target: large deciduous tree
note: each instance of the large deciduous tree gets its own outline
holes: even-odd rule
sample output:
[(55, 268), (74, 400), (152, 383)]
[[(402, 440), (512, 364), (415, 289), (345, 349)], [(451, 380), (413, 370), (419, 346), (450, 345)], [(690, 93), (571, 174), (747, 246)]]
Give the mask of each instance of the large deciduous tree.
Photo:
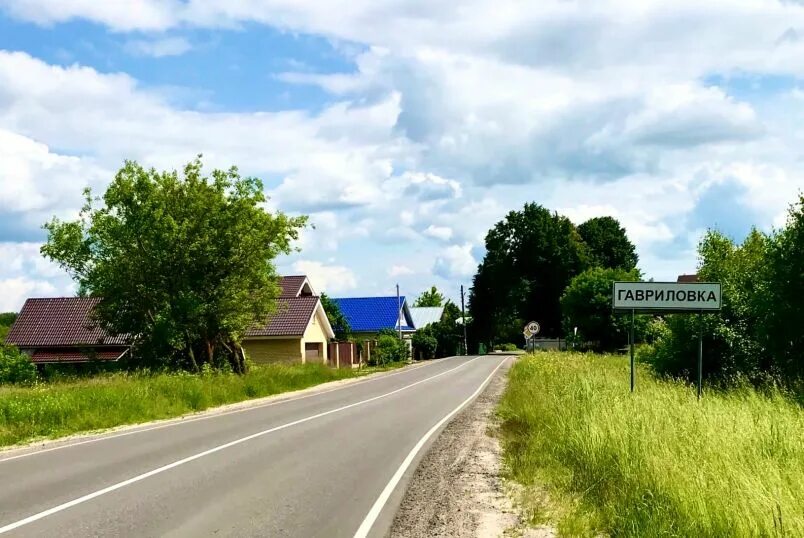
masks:
[[(573, 278), (562, 297), (561, 302), (565, 334), (574, 337), (577, 342), (598, 351), (610, 351), (627, 345), (630, 325), (630, 316), (613, 313), (612, 304), (613, 282), (618, 281), (640, 281), (640, 274), (638, 270), (630, 270), (594, 267)], [(637, 334), (641, 335), (649, 319), (644, 316), (638, 316)], [(578, 329), (577, 338), (574, 333), (574, 328)]]
[(445, 299), (444, 295), (439, 292), (435, 285), (429, 290), (424, 291), (415, 301), (413, 307), (438, 307), (444, 304)]
[(630, 271), (636, 268), (638, 259), (635, 247), (628, 238), (625, 230), (616, 219), (606, 216), (593, 218), (578, 226), (578, 232), (587, 247), (587, 253), (592, 266)]
[(241, 177), (236, 168), (203, 175), (200, 157), (185, 166), (183, 174), (146, 169), (135, 162), (127, 161), (101, 198), (86, 190), (86, 202), (77, 221), (54, 220), (45, 225), (49, 237), (41, 252), (67, 270), (78, 283), (80, 293), (102, 298), (95, 312), (98, 323), (110, 333), (129, 335), (143, 364), (159, 364), (197, 369), (205, 362), (217, 367), (228, 363), (235, 372), (245, 371), (241, 339), (250, 326), (266, 322), (277, 306), (278, 278), (273, 262), (278, 254), (291, 252), (300, 229), (306, 225), (306, 217), (290, 217), (280, 212), (272, 213), (263, 208), (266, 201), (259, 179)]
[(512, 211), (489, 231), (485, 239), (486, 254), (473, 281), (470, 297), (470, 309), (474, 339), (491, 343), (498, 341), (506, 342), (521, 339), (522, 326), (530, 319), (541, 323), (543, 335), (552, 336), (561, 335), (560, 297), (571, 279), (589, 266), (585, 245), (573, 224), (566, 218), (535, 203), (527, 203), (521, 211)]

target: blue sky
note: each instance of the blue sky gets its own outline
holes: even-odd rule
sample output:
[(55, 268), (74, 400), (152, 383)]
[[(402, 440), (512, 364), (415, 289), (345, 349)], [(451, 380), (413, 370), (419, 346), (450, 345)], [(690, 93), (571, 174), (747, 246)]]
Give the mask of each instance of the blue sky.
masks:
[(82, 187), (102, 189), (127, 157), (161, 168), (177, 168), (200, 152), (209, 167), (239, 166), (244, 173), (263, 178), (272, 209), (309, 214), (316, 227), (303, 233), (300, 253), (278, 260), (283, 273), (309, 273), (316, 287), (333, 295), (391, 294), (397, 281), (409, 297), (435, 284), (455, 298), (460, 284), (468, 285), (482, 255), (484, 232), (509, 211), (534, 200), (579, 222), (600, 214), (618, 217), (639, 249), (641, 267), (647, 276), (664, 280), (695, 269), (695, 244), (706, 227), (716, 227), (740, 240), (752, 225), (768, 231), (783, 224), (787, 207), (804, 186), (802, 157), (804, 88), (804, 6), (775, 0), (644, 2), (544, 0), (539, 10), (526, 10), (516, 0), (468, 0), (459, 4), (388, 0), (319, 2), (275, 0), (92, 2), (57, 0), (0, 0), (0, 257), (0, 310), (18, 309), (25, 297), (73, 293), (70, 279), (38, 255), (42, 223), (54, 215), (69, 219), (80, 208)]

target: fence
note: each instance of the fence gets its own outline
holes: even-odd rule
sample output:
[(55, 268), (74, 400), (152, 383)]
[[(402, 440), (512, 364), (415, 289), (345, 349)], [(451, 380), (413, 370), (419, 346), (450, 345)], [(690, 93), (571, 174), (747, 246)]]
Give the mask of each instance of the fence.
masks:
[(340, 368), (350, 368), (359, 366), (359, 360), (355, 343), (351, 342), (333, 342), (328, 344), (328, 363), (331, 367)]

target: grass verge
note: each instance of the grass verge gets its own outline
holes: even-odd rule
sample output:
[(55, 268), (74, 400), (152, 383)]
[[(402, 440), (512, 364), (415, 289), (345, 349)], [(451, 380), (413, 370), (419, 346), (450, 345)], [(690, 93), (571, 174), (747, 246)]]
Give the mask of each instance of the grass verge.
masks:
[(111, 374), (82, 379), (39, 384), (31, 387), (0, 387), (0, 446), (7, 446), (41, 438), (55, 438), (72, 434), (174, 417), (226, 404), (302, 389), (326, 382), (362, 376), (374, 372), (402, 366), (399, 364), (355, 370), (349, 369), (334, 369), (321, 365), (273, 365), (255, 366), (244, 376), (225, 374), (194, 375), (181, 373), (151, 375), (139, 374)]
[(617, 356), (587, 356), (569, 353), (546, 353), (522, 358), (510, 371), (510, 382), (499, 408), (503, 423), (504, 458), (509, 477), (525, 486), (521, 501), (533, 524), (549, 522), (557, 525), (559, 533), (566, 536), (594, 536), (602, 533), (614, 536), (751, 537), (804, 536), (804, 409), (780, 394), (760, 394), (748, 388), (726, 392), (709, 391), (699, 404), (693, 390), (681, 383), (655, 379), (643, 368), (638, 373), (636, 394), (629, 394), (627, 359)]

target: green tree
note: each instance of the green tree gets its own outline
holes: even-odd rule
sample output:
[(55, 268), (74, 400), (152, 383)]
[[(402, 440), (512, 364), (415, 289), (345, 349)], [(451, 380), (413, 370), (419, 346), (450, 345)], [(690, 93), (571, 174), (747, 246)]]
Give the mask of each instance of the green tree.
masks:
[(342, 341), (348, 340), (351, 336), (351, 328), (348, 320), (340, 308), (338, 303), (329, 298), (324, 292), (320, 297), (321, 302), (330, 324), (332, 326), (336, 339)]
[(431, 289), (424, 292), (416, 299), (413, 306), (416, 307), (438, 307), (444, 304), (445, 298), (437, 289), (436, 286), (432, 286)]
[(616, 219), (608, 216), (590, 219), (578, 226), (578, 232), (585, 243), (591, 264), (598, 267), (623, 269), (629, 271), (636, 268), (638, 259), (635, 247), (628, 238), (625, 230)]
[[(612, 309), (612, 301), (613, 281), (638, 281), (641, 275), (637, 270), (609, 269), (595, 267), (584, 272), (574, 278), (564, 292), (561, 301), (565, 333), (574, 337), (574, 327), (578, 328), (577, 340), (599, 351), (610, 351), (627, 345), (630, 326), (630, 316), (614, 313)], [(638, 315), (635, 329), (638, 339), (643, 334), (649, 318)]]
[(560, 298), (571, 279), (589, 266), (585, 245), (573, 224), (566, 218), (534, 203), (527, 203), (521, 211), (512, 211), (489, 231), (485, 240), (486, 254), (475, 275), (470, 293), (469, 309), (472, 319), (473, 339), (489, 343), (519, 341), (524, 323), (534, 319), (541, 324), (544, 336), (556, 336), (561, 334), (561, 321)]
[(417, 330), (412, 337), (412, 345), (415, 358), (430, 359), (435, 358), (438, 346), (438, 341), (433, 332), (433, 324)]
[(242, 178), (234, 167), (226, 171), (215, 170), (206, 178), (199, 158), (185, 166), (183, 175), (144, 168), (128, 160), (100, 199), (86, 189), (86, 202), (77, 221), (53, 220), (45, 225), (49, 237), (41, 252), (67, 270), (78, 283), (80, 293), (102, 298), (95, 313), (98, 323), (113, 335), (133, 335), (134, 352), (144, 361), (200, 370), (201, 364), (228, 365), (236, 372), (244, 372), (245, 362), (240, 341), (247, 330), (255, 324), (265, 323), (276, 307), (278, 280), (273, 261), (279, 253), (290, 253), (300, 230), (306, 225), (306, 217), (290, 217), (280, 212), (265, 211), (262, 184), (257, 178)]
[(770, 351), (780, 372), (787, 376), (798, 378), (804, 376), (804, 195), (803, 193), (790, 209), (786, 227), (769, 244), (766, 267), (767, 271), (767, 283), (765, 287), (754, 288), (757, 300), (764, 302), (756, 308), (762, 311), (763, 327), (760, 337), (763, 346)]
[(2, 344), (6, 337), (10, 329), (17, 317), (17, 313), (11, 312), (5, 313), (0, 313), (0, 344)]
[(667, 332), (644, 357), (661, 373), (693, 379), (696, 374), (698, 335), (702, 322), (705, 356), (704, 377), (728, 380), (743, 377), (760, 383), (770, 376), (777, 377), (778, 371), (772, 356), (762, 342), (772, 320), (766, 319), (764, 303), (768, 286), (768, 251), (774, 240), (754, 229), (739, 246), (719, 231), (709, 230), (698, 245), (699, 264), (698, 273), (701, 280), (722, 283), (722, 311), (718, 314), (706, 315), (701, 319), (693, 315), (667, 315)]
[(461, 317), (461, 311), (453, 302), (448, 300), (445, 304), (441, 320), (435, 323), (428, 325), (427, 328), (431, 334), (437, 340), (436, 357), (442, 357), (456, 355), (459, 351), (463, 337), (463, 327), (458, 321)]

